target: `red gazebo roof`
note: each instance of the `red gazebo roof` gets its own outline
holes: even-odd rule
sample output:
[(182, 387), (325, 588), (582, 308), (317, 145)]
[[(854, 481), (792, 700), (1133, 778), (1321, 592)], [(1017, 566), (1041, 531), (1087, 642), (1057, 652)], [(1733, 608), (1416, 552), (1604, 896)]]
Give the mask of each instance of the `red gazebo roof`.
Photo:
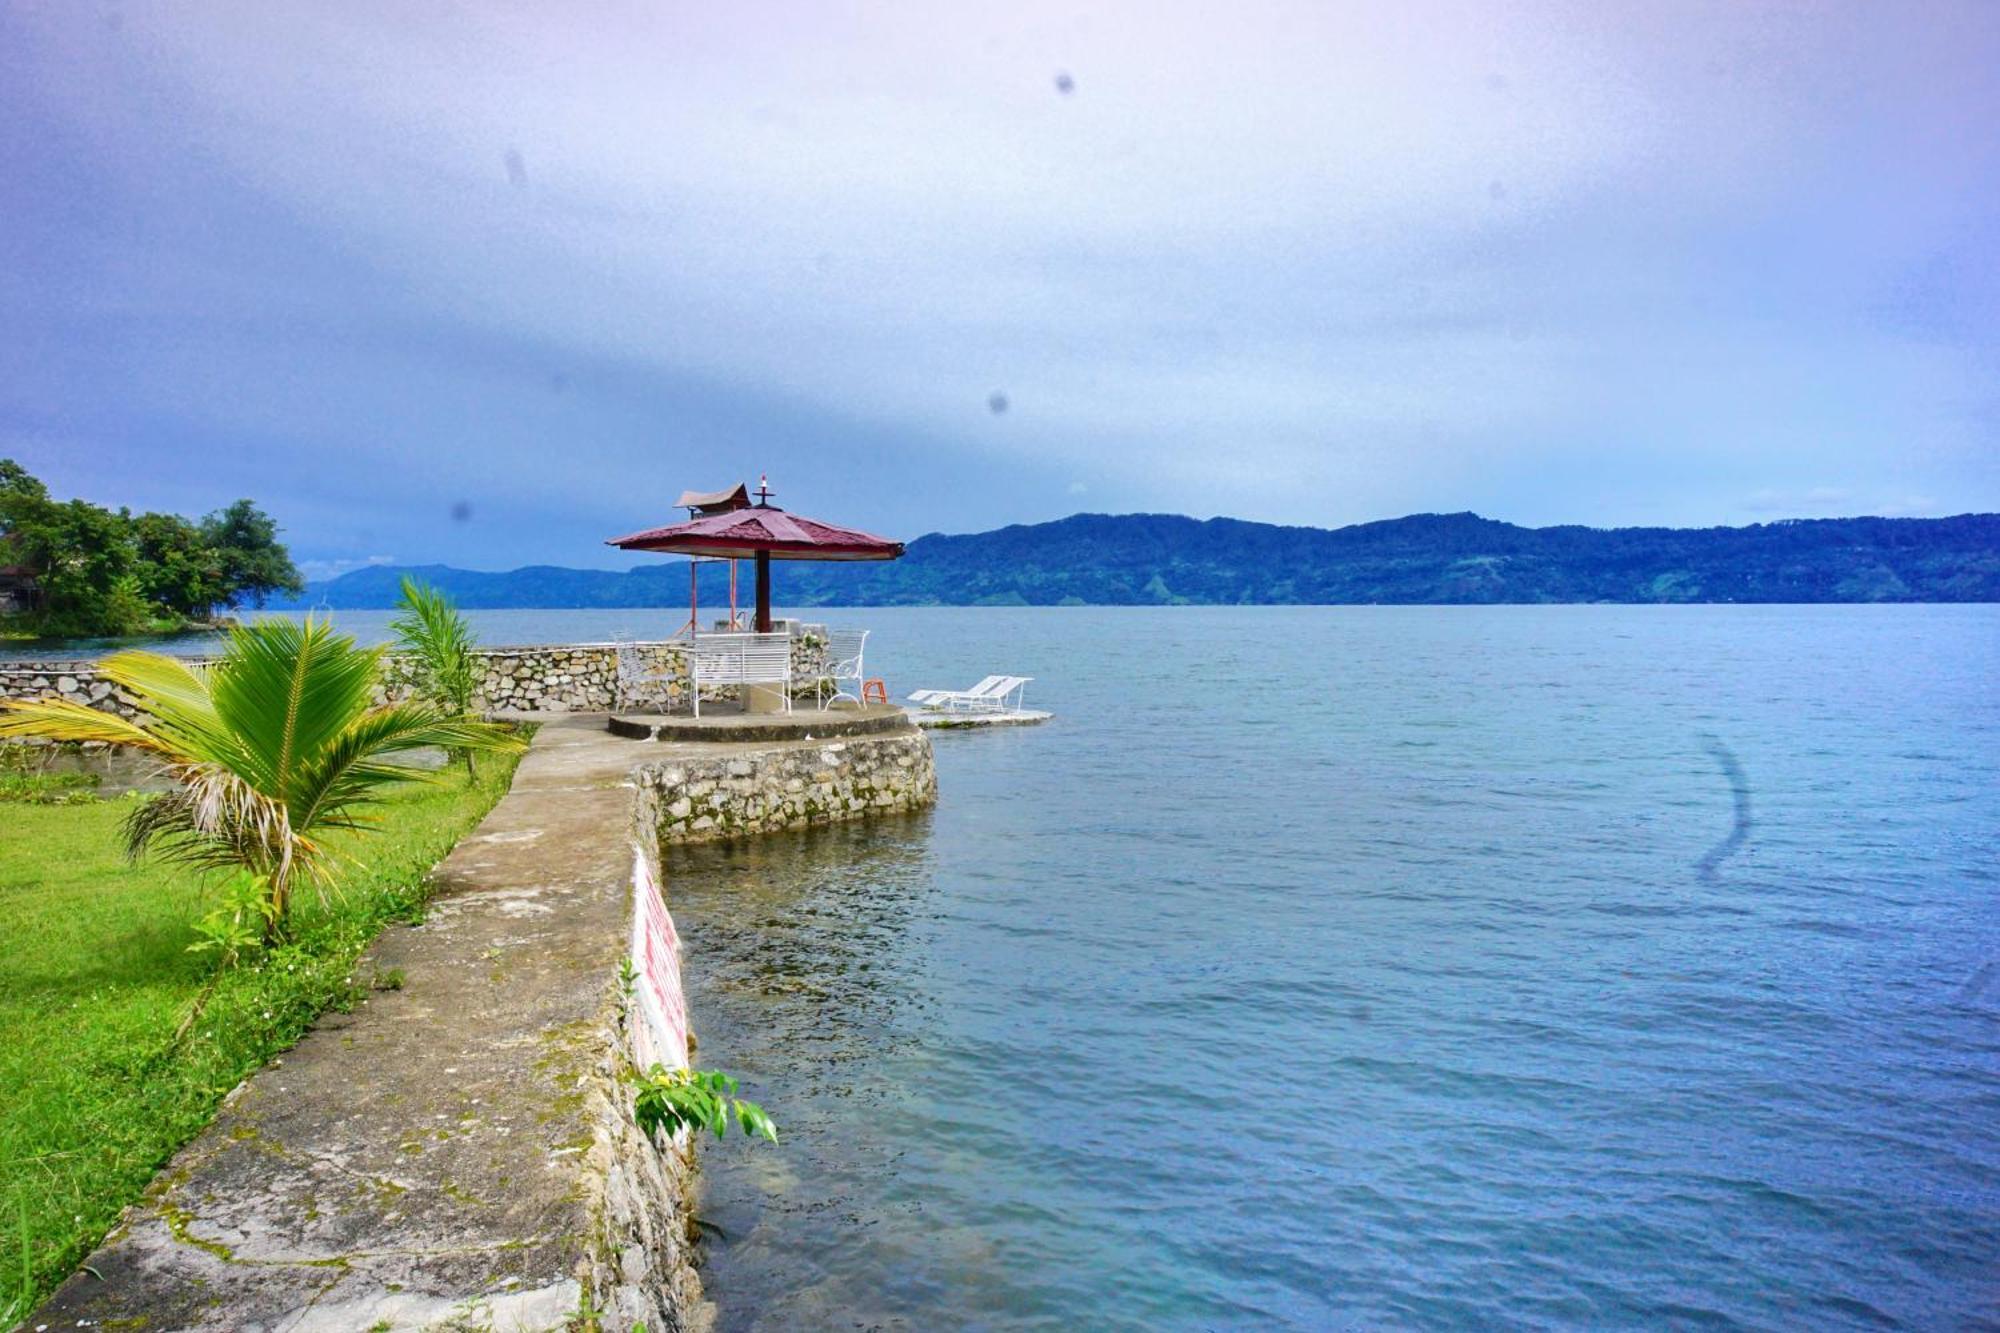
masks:
[(714, 557), (739, 557), (765, 551), (773, 559), (833, 561), (892, 560), (904, 554), (904, 544), (855, 529), (827, 523), (766, 506), (753, 506), (714, 514), (609, 540), (607, 544), (625, 549)]

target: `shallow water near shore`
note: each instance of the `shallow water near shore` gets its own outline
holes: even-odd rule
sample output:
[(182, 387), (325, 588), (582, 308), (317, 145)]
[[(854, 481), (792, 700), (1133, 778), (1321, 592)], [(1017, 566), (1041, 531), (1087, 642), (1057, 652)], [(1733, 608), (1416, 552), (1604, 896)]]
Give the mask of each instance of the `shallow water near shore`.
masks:
[(705, 1145), (708, 1286), (726, 1329), (870, 1327), (1210, 1328), (1368, 1326), (1967, 1326), (2000, 1309), (2000, 923), (1993, 866), (2000, 842), (2000, 608), (1568, 608), (856, 612), (894, 685), (962, 684), (999, 669), (1037, 675), (1030, 699), (1058, 714), (1042, 729), (936, 736), (942, 800), (930, 815), (675, 856), (669, 869), (704, 1062), (736, 1072), (782, 1123), (782, 1146)]
[[(934, 735), (942, 800), (922, 815), (672, 855), (668, 868), (703, 1064), (730, 1069), (781, 1123), (783, 1144), (704, 1143), (706, 1281), (724, 1330), (805, 1328), (1966, 1327), (2000, 1318), (2000, 606), (1713, 607), (876, 609), (805, 616), (873, 628), (868, 661), (898, 695), (1005, 671), (1036, 676), (1027, 700), (1058, 715), (1041, 728)], [(675, 612), (472, 612), (487, 643), (602, 639), (675, 622)], [(342, 627), (376, 638), (386, 613), (346, 613)]]

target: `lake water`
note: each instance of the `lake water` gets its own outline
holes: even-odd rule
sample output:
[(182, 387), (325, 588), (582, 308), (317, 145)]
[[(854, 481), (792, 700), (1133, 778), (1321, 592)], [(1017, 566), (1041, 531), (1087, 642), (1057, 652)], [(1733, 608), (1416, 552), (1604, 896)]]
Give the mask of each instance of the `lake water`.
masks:
[[(1729, 607), (872, 610), (829, 617), (875, 627), (869, 661), (898, 694), (1014, 670), (1058, 719), (1038, 729), (936, 736), (941, 801), (928, 815), (673, 856), (669, 872), (703, 1062), (735, 1072), (781, 1123), (782, 1145), (705, 1144), (706, 1281), (726, 1328), (1323, 1328), (1331, 1326), (1959, 1327), (2000, 1324), (2000, 607)], [(551, 639), (645, 632), (644, 613), (523, 612), (486, 636)]]
[[(835, 1327), (1255, 1328), (1344, 1326), (1964, 1326), (2000, 1317), (2000, 607), (865, 611), (892, 685), (963, 684), (998, 669), (1038, 676), (1029, 698), (1059, 715), (1043, 729), (936, 737), (942, 801), (929, 817), (675, 857), (671, 871), (704, 1060), (739, 1073), (782, 1122), (782, 1147), (707, 1147), (708, 1284), (728, 1329)], [(1751, 822), (1736, 841), (1739, 784)]]

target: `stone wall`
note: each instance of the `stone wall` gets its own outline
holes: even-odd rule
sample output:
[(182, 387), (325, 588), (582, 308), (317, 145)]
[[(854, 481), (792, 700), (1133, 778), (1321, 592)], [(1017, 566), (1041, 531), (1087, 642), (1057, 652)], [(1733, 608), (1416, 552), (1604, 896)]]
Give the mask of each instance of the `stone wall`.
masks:
[(936, 800), (936, 777), (929, 740), (914, 728), (905, 732), (821, 742), (786, 742), (731, 756), (671, 758), (641, 764), (631, 774), (661, 844), (717, 840), (809, 826), (922, 807)]
[[(487, 712), (564, 713), (582, 711), (606, 711), (632, 705), (632, 699), (620, 697), (619, 648), (614, 643), (534, 646), (481, 650), (477, 655), (483, 668), (475, 696), (476, 707)], [(639, 676), (665, 676), (665, 681), (633, 681), (627, 694), (642, 690), (647, 698), (673, 705), (685, 695), (686, 665), (681, 647), (671, 643), (646, 643), (627, 646)], [(410, 695), (411, 660), (392, 654), (387, 661), (380, 698), (402, 698)]]
[[(618, 985), (614, 1057), (599, 1059), (579, 1085), (587, 1090), (583, 1111), (592, 1126), (592, 1143), (581, 1164), (591, 1218), (582, 1284), (603, 1329), (643, 1328), (678, 1333), (711, 1327), (712, 1317), (696, 1267), (696, 1161), (691, 1134), (656, 1142), (638, 1128), (633, 1087), (624, 1075), (657, 1062), (681, 1069), (688, 1066), (685, 1002), (681, 992), (679, 944), (675, 936), (665, 963), (678, 1030), (664, 1041), (651, 1034), (641, 989), (646, 983), (647, 961), (628, 948), (627, 957), (640, 975), (639, 986)], [(634, 853), (631, 892), (634, 917), (644, 917), (648, 897), (673, 930), (660, 894), (661, 871), (648, 800), (628, 800), (628, 835)]]
[[(482, 649), (477, 654), (484, 666), (474, 705), (481, 711), (540, 714), (629, 709), (657, 711), (679, 707), (687, 696), (687, 665), (682, 645), (670, 641), (627, 644), (636, 671), (621, 689), (618, 644), (547, 645)], [(138, 713), (132, 702), (97, 674), (93, 661), (0, 662), (0, 699), (64, 698), (130, 718)], [(794, 695), (810, 693), (813, 679), (824, 666), (824, 638), (808, 635), (793, 639)], [(410, 670), (408, 659), (390, 654), (378, 699), (402, 698), (409, 694)], [(735, 698), (736, 689), (704, 690), (704, 698)]]
[(51, 661), (47, 662), (0, 662), (0, 699), (34, 700), (48, 698), (63, 699), (88, 705), (124, 716), (132, 716), (136, 711), (114, 686), (97, 675), (93, 663), (88, 661)]

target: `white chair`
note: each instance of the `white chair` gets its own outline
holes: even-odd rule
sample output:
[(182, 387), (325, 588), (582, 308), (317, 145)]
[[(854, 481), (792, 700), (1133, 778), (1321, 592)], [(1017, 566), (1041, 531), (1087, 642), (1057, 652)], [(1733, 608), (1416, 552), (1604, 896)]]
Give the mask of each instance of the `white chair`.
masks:
[(970, 689), (961, 691), (926, 690), (914, 692), (908, 698), (927, 710), (951, 712), (998, 712), (1020, 710), (1026, 686), (1034, 678), (1009, 676), (989, 676)]
[[(862, 704), (861, 693), (864, 676), (865, 643), (870, 630), (836, 629), (827, 632), (826, 667), (816, 686), (816, 697), (822, 706), (845, 697)], [(836, 686), (830, 698), (823, 695), (824, 686), (829, 680)], [(851, 692), (839, 688), (841, 681), (854, 681), (855, 689)]]
[(714, 634), (699, 636), (687, 648), (694, 715), (700, 717), (701, 687), (774, 685), (782, 688), (786, 713), (791, 711), (791, 666), (790, 637), (788, 633), (765, 633)]

